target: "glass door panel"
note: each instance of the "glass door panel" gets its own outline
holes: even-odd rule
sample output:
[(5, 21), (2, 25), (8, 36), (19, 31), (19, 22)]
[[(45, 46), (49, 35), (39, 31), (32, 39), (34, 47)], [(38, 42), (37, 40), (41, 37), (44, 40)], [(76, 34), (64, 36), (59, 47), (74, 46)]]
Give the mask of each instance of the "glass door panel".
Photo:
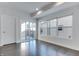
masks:
[(27, 21), (21, 24), (21, 42), (26, 42), (27, 41), (34, 40), (35, 39), (36, 27), (36, 23)]
[(25, 40), (25, 23), (24, 21), (21, 25), (21, 42), (24, 42)]

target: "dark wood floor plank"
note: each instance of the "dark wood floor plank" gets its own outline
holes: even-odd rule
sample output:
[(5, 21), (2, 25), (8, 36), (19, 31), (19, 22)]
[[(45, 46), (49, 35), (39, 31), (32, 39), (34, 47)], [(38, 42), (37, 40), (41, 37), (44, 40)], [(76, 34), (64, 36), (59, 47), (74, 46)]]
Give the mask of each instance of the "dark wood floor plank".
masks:
[(79, 52), (77, 51), (72, 50), (67, 48), (62, 47), (52, 44), (45, 42), (37, 40), (31, 40), (33, 41), (22, 43), (13, 44), (2, 46), (4, 47), (0, 47), (0, 56), (79, 56)]

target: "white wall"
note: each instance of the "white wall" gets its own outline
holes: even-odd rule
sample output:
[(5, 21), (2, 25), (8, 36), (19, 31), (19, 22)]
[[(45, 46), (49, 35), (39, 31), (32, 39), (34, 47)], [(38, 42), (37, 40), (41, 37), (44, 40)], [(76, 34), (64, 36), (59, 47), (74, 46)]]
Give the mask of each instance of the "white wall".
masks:
[(15, 43), (15, 38), (16, 40), (15, 35), (15, 18), (11, 16), (7, 15), (1, 15), (1, 41), (2, 45), (6, 44)]
[[(56, 18), (62, 17), (63, 16), (72, 15), (73, 17), (73, 19), (72, 24), (73, 22), (72, 27), (72, 39), (68, 40), (69, 39), (61, 39), (57, 38), (59, 39), (52, 37), (48, 36), (44, 37), (41, 37), (39, 33), (38, 35), (38, 39), (41, 40), (55, 44), (69, 48), (77, 50), (79, 50), (79, 25), (78, 27), (79, 23), (79, 6), (75, 6), (73, 7), (67, 8), (63, 10), (59, 11), (47, 16), (40, 19), (39, 20), (39, 21), (46, 20), (50, 20)], [(40, 34), (40, 30), (38, 30), (39, 32)]]
[(28, 16), (28, 14), (20, 11), (19, 10), (17, 11), (14, 9), (4, 8), (0, 7), (0, 46), (7, 44), (14, 43), (16, 42), (17, 44), (20, 40), (20, 20), (21, 20), (26, 17)]

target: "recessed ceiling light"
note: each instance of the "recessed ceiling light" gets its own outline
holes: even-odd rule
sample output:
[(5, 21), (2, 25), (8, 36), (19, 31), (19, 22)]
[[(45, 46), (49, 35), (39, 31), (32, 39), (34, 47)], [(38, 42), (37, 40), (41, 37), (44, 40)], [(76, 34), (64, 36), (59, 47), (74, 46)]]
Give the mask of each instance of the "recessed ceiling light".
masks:
[(36, 8), (36, 11), (40, 9)]
[(38, 15), (42, 13), (42, 11), (38, 11), (37, 14)]
[(54, 5), (57, 6), (63, 4), (65, 2), (59, 2)]

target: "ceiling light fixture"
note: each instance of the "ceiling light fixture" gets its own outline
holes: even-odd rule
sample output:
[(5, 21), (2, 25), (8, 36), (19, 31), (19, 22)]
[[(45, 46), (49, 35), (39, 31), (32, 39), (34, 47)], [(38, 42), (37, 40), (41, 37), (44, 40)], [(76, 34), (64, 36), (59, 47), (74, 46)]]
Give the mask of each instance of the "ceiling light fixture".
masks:
[(38, 15), (42, 13), (42, 11), (38, 11), (37, 14)]
[[(36, 8), (37, 13), (35, 14), (38, 15), (40, 14), (44, 11), (42, 10), (38, 10), (40, 9)], [(58, 3), (54, 4), (54, 6), (58, 6), (64, 3), (65, 2), (56, 2)], [(45, 8), (46, 10), (46, 7)]]
[(40, 9), (36, 8), (36, 12), (37, 11)]
[(63, 4), (65, 2), (59, 2), (54, 5), (57, 6)]

